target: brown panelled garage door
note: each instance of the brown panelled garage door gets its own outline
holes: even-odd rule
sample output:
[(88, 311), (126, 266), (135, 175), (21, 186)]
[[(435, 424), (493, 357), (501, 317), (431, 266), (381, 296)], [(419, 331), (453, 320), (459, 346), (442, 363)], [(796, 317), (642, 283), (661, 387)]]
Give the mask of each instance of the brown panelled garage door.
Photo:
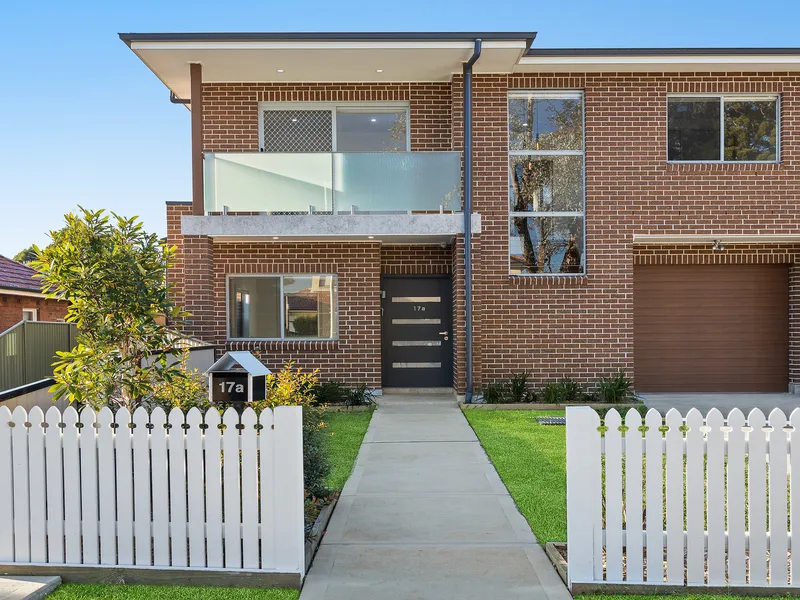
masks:
[(786, 392), (788, 388), (788, 265), (680, 265), (636, 266), (634, 270), (634, 363), (637, 392)]

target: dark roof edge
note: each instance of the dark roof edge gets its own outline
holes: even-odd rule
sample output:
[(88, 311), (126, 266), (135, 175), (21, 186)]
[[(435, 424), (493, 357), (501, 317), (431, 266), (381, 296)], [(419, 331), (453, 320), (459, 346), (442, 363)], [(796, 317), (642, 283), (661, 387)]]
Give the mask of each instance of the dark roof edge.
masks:
[(6, 285), (2, 285), (0, 288), (0, 294), (6, 293), (17, 292), (35, 293), (44, 295), (45, 293), (39, 287), (38, 289), (34, 288), (18, 287)]
[(158, 42), (217, 41), (472, 41), (476, 39), (500, 41), (511, 40), (525, 40), (529, 48), (536, 36), (536, 32), (235, 32), (223, 33), (119, 33), (119, 38), (130, 46), (132, 42)]
[(536, 48), (527, 50), (527, 56), (633, 56), (644, 56), (695, 55), (699, 56), (708, 55), (785, 55), (800, 54), (800, 48), (546, 48)]

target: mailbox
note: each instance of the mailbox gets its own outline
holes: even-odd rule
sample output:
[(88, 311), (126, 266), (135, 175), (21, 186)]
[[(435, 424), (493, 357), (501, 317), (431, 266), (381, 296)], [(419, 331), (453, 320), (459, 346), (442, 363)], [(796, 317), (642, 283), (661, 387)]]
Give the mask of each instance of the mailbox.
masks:
[(264, 400), (266, 396), (266, 376), (272, 372), (251, 353), (246, 351), (237, 351), (226, 353), (205, 372), (208, 378), (209, 399), (212, 403), (222, 405), (231, 405), (240, 410), (244, 409), (244, 403), (259, 400)]

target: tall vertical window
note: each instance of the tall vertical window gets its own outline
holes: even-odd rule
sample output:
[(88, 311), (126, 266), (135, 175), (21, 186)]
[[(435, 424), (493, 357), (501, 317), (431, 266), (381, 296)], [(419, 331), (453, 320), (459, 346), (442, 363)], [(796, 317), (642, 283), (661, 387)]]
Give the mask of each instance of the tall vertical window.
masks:
[(509, 246), (510, 273), (519, 275), (540, 274), (584, 274), (584, 153), (583, 96), (582, 92), (526, 91), (510, 93), (508, 103), (509, 143)]
[(338, 336), (337, 323), (337, 279), (335, 275), (282, 275), (278, 276), (239, 276), (229, 278), (228, 307), (229, 339), (334, 339)]
[(668, 101), (668, 161), (755, 162), (773, 162), (778, 160), (778, 97), (773, 95), (737, 96), (706, 95), (702, 96), (669, 96)]

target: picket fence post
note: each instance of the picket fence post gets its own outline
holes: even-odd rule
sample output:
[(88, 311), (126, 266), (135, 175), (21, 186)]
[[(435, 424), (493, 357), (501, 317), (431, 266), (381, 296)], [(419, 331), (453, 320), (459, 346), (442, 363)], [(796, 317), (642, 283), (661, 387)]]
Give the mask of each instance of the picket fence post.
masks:
[(598, 524), (594, 520), (601, 506), (599, 483), (600, 483), (600, 420), (596, 411), (589, 407), (568, 407), (566, 412), (567, 426), (567, 529), (568, 571), (570, 586), (574, 583), (591, 582), (595, 580), (596, 563), (603, 557), (595, 557), (595, 534)]

